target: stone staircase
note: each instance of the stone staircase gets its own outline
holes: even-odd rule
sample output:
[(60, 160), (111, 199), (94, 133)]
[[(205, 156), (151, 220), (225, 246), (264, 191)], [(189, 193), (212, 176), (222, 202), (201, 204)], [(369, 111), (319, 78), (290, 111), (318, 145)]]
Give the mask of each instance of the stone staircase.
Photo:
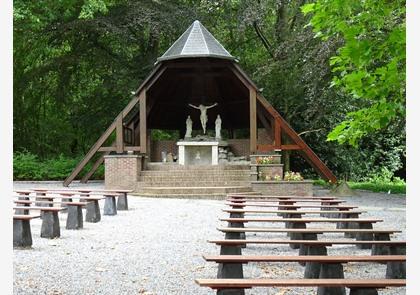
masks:
[(216, 166), (208, 165), (194, 165), (186, 166), (170, 163), (149, 163), (146, 170), (141, 171), (138, 180), (136, 192), (141, 196), (160, 197), (191, 198), (220, 199), (225, 198), (227, 193), (252, 193), (250, 182), (250, 166), (245, 164), (235, 165), (220, 165)]

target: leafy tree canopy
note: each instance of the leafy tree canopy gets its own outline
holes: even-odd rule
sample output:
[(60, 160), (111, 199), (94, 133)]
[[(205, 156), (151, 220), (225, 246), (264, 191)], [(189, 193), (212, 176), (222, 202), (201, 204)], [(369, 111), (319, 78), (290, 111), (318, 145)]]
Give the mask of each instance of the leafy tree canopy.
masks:
[(348, 113), (346, 119), (335, 127), (328, 135), (328, 140), (335, 140), (341, 143), (347, 142), (353, 145), (357, 145), (361, 138), (387, 126), (394, 120), (405, 120), (405, 46), (406, 40), (405, 1), (401, 0), (392, 1), (382, 0), (349, 1), (331, 0), (318, 0), (302, 7), (303, 13), (311, 15), (310, 24), (317, 36), (325, 40), (336, 38), (342, 38), (344, 43), (338, 50), (337, 54), (330, 58), (330, 64), (335, 75), (331, 85), (339, 87), (359, 100), (360, 109)]

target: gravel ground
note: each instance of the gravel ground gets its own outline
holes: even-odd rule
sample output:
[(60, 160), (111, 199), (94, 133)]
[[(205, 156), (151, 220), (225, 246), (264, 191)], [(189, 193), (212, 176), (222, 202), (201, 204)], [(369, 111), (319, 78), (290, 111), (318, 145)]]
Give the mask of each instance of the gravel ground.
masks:
[[(61, 235), (59, 239), (48, 240), (39, 237), (41, 221), (36, 219), (31, 222), (33, 241), (33, 249), (14, 249), (14, 294), (144, 294), (216, 294), (209, 289), (200, 287), (194, 283), (195, 278), (216, 278), (217, 264), (203, 261), (201, 255), (206, 254), (219, 254), (219, 247), (206, 242), (207, 239), (219, 239), (224, 237), (215, 227), (225, 225), (218, 221), (222, 214), (223, 202), (214, 200), (164, 199), (133, 197), (129, 198), (129, 211), (119, 211), (117, 216), (103, 216), (100, 223), (84, 223), (84, 230), (65, 230), (66, 213), (60, 214)], [(393, 237), (405, 240), (405, 196), (373, 193), (359, 191), (362, 196), (343, 198), (350, 204), (355, 204), (368, 211), (363, 217), (375, 217), (384, 219), (383, 223), (377, 224), (374, 228), (397, 228), (404, 232)], [(244, 266), (244, 273), (247, 278), (258, 277), (301, 278), (304, 268), (296, 263), (251, 263)], [(366, 263), (353, 263), (344, 266), (346, 278), (384, 278), (386, 265)], [(286, 246), (262, 246), (250, 245), (242, 251), (244, 255), (270, 254), (297, 255), (297, 250), (293, 250)], [(258, 288), (246, 291), (246, 294), (275, 294), (279, 295), (316, 294), (316, 288)], [(350, 246), (336, 246), (328, 248), (329, 255), (345, 255), (349, 254), (370, 255), (370, 250), (360, 250)], [(35, 186), (46, 187), (59, 187), (60, 183), (19, 183), (14, 184), (15, 189)], [(380, 290), (380, 294), (405, 294), (405, 288)], [(273, 238), (273, 234), (257, 234), (259, 238)], [(103, 183), (90, 183), (88, 187), (102, 187)], [(337, 234), (331, 234), (331, 238), (342, 238)], [(326, 191), (317, 190), (316, 194), (322, 194)], [(249, 239), (256, 235), (248, 234)]]

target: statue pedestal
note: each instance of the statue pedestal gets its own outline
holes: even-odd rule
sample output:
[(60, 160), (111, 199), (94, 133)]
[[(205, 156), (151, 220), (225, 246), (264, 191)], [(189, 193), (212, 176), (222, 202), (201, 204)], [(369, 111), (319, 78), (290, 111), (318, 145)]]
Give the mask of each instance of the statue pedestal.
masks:
[(218, 151), (219, 141), (177, 141), (178, 149), (178, 159), (180, 165), (218, 165)]

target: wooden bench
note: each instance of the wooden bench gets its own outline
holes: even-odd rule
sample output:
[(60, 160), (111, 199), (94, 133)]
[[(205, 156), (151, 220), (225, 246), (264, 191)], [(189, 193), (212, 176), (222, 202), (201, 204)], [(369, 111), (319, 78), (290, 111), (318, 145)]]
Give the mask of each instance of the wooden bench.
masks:
[[(82, 198), (86, 198), (90, 199), (94, 198), (91, 196), (98, 195), (102, 196), (106, 199), (105, 200), (103, 211), (103, 215), (111, 215), (109, 216), (117, 215), (116, 197), (120, 197), (122, 193), (108, 192), (94, 192), (91, 190), (85, 190), (81, 189), (83, 190), (79, 190), (79, 192)], [(53, 193), (58, 193), (62, 195), (63, 191), (56, 191)]]
[[(83, 216), (82, 207), (86, 206), (94, 200), (87, 200), (84, 202), (76, 202), (71, 200), (70, 202), (66, 202), (63, 197), (62, 201), (43, 201), (42, 203), (45, 205), (52, 205), (56, 204), (61, 205), (62, 208), (67, 208), (68, 210), (66, 225), (66, 229), (83, 229)], [(22, 205), (28, 207), (36, 202), (31, 200), (14, 200), (14, 203)], [(28, 210), (22, 209), (16, 209), (15, 214), (28, 214)]]
[(302, 205), (298, 204), (288, 205), (280, 205), (277, 203), (270, 204), (252, 203), (244, 203), (226, 202), (225, 205), (226, 205), (237, 208), (252, 207), (275, 207), (279, 208), (280, 211), (282, 207), (283, 208), (291, 208), (295, 209), (296, 208), (326, 208), (347, 209), (353, 209), (358, 208), (358, 206), (350, 205), (339, 205), (335, 206), (331, 205)]
[(338, 229), (342, 229), (349, 228), (348, 226), (342, 226), (340, 224), (351, 223), (353, 229), (362, 228), (373, 228), (373, 223), (382, 222), (384, 221), (382, 219), (370, 218), (311, 218), (248, 218), (219, 218), (220, 221), (224, 221), (228, 222), (228, 227), (244, 227), (244, 223), (254, 222), (261, 223), (259, 222), (279, 223), (277, 222), (284, 223), (286, 228), (300, 228), (304, 227), (299, 223), (307, 224), (308, 223), (336, 223)]
[[(242, 264), (253, 262), (293, 262), (304, 263), (305, 267), (304, 278), (344, 278), (342, 263), (365, 262), (387, 263), (387, 268), (385, 277), (389, 279), (402, 279), (406, 277), (405, 269), (406, 255), (353, 256), (349, 255), (343, 256), (328, 256), (324, 255), (289, 256), (271, 255), (254, 255), (250, 256), (234, 255), (226, 255), (202, 256), (207, 261), (219, 263), (217, 278), (243, 278), (243, 268)], [(403, 271), (392, 266), (397, 263), (404, 265)]]
[[(66, 208), (54, 207), (23, 207), (13, 207), (13, 209), (17, 209), (29, 211), (29, 210), (36, 211), (41, 211), (42, 224), (41, 227), (41, 233), (40, 237), (47, 238), (53, 239), (52, 238), (60, 237), (60, 227), (58, 215), (58, 211), (59, 212), (67, 209)], [(24, 216), (26, 215), (21, 215)]]
[(239, 239), (211, 240), (207, 241), (221, 246), (220, 255), (241, 255), (241, 246), (249, 244), (268, 245), (277, 244), (295, 244), (300, 246), (299, 251), (299, 255), (307, 255), (311, 247), (315, 247), (319, 253), (326, 253), (326, 249), (319, 250), (320, 247), (329, 247), (335, 245), (372, 245), (372, 250), (371, 255), (398, 255), (405, 254), (406, 241), (384, 240), (379, 239), (378, 234), (373, 234), (374, 236), (373, 240), (369, 241), (341, 240), (296, 240), (274, 239), (247, 239), (249, 240)]
[[(391, 287), (402, 287), (406, 285), (406, 279), (196, 279), (195, 282), (199, 285), (205, 287), (209, 287), (217, 290), (217, 295), (244, 295), (244, 289), (247, 289), (255, 287), (316, 287), (321, 288), (330, 287), (340, 288), (344, 287), (350, 289), (350, 295), (376, 295), (378, 294), (376, 289)], [(318, 294), (327, 295), (329, 294), (321, 291), (326, 289), (322, 289)]]
[[(78, 201), (89, 201), (86, 206), (85, 222), (96, 223), (101, 220), (101, 216), (99, 204), (99, 201), (106, 198), (102, 196), (87, 196), (74, 194), (71, 199), (75, 198), (80, 200)], [(46, 194), (41, 197), (41, 203), (52, 204), (53, 200), (55, 199), (68, 200), (69, 196), (57, 195), (61, 192), (55, 192), (48, 195)], [(36, 197), (39, 203), (40, 197)], [(56, 195), (50, 195), (54, 193)], [(34, 196), (30, 196), (31, 199)]]
[(32, 245), (32, 236), (31, 231), (30, 220), (42, 217), (39, 215), (13, 215), (13, 246), (16, 247), (31, 247)]
[[(270, 227), (252, 228), (236, 227), (218, 228), (216, 229), (224, 233), (225, 233), (225, 239), (245, 239), (245, 234), (240, 234), (248, 232), (261, 233), (290, 233), (290, 240), (316, 240), (318, 234), (329, 233), (355, 233), (357, 241), (370, 240), (368, 241), (374, 240), (374, 235), (388, 235), (401, 232), (400, 230), (378, 229), (336, 229), (314, 228), (306, 228), (303, 226), (300, 228), (280, 228)], [(363, 249), (371, 249), (373, 245), (369, 244), (360, 244), (356, 247)], [(300, 248), (300, 245), (290, 244), (290, 248), (296, 249)]]
[(315, 214), (319, 215), (323, 217), (345, 218), (356, 217), (356, 218), (361, 214), (368, 211), (354, 210), (332, 210), (328, 211), (318, 210), (265, 210), (243, 209), (222, 209), (223, 212), (229, 213), (231, 218), (241, 218), (245, 216), (245, 214), (275, 214), (279, 216), (282, 216), (286, 218), (299, 218), (303, 215)]
[[(131, 192), (133, 192), (133, 190), (120, 189), (91, 189), (87, 188), (69, 189), (62, 190), (64, 189), (48, 189), (44, 188), (40, 190), (44, 191), (57, 192), (80, 193), (84, 194), (87, 196), (97, 194), (101, 195), (112, 194), (118, 194), (118, 198), (117, 207), (118, 210), (128, 210), (128, 199), (127, 194)], [(40, 188), (36, 188), (39, 190), (41, 189)], [(106, 215), (108, 214), (103, 214)]]
[(259, 200), (262, 199), (274, 200), (283, 199), (291, 199), (289, 198), (298, 199), (320, 199), (331, 200), (338, 199), (337, 197), (331, 196), (298, 196), (294, 195), (284, 196), (261, 195), (236, 195), (228, 194), (226, 198), (226, 199), (243, 200), (255, 199)]

